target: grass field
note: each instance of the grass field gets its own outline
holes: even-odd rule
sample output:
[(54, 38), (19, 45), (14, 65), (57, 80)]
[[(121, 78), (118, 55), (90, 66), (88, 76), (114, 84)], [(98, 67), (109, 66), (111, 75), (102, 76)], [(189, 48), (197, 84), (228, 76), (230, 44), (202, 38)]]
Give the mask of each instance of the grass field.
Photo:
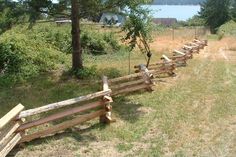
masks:
[[(37, 157), (59, 156), (61, 157), (88, 156), (95, 157), (100, 156), (104, 157), (111, 156), (178, 156), (176, 157), (188, 156), (233, 157), (236, 153), (236, 58), (236, 52), (234, 46), (235, 38), (223, 38), (221, 41), (211, 40), (208, 47), (198, 55), (196, 54), (193, 60), (189, 61), (187, 67), (177, 69), (177, 77), (173, 78), (163, 79), (157, 83), (154, 93), (144, 93), (140, 92), (133, 95), (128, 95), (124, 97), (118, 97), (114, 99), (113, 108), (113, 116), (116, 122), (108, 126), (98, 124), (97, 120), (92, 121), (68, 130), (64, 133), (48, 138), (33, 141), (20, 148), (14, 149), (9, 156), (24, 157), (28, 156)], [(23, 84), (10, 88), (4, 88), (0, 90), (1, 115), (20, 102), (28, 108), (39, 106), (96, 91), (101, 87), (100, 83), (94, 86), (89, 85), (87, 81), (79, 81), (75, 79), (69, 79), (64, 75), (58, 72), (53, 74), (41, 76)], [(116, 68), (121, 75), (127, 74), (128, 70), (128, 54), (118, 55), (109, 56), (105, 55), (94, 58), (86, 58), (85, 64), (90, 66), (95, 64), (101, 71), (112, 68)], [(164, 53), (169, 54), (173, 49), (177, 48), (190, 38), (180, 38), (173, 41), (164, 35), (156, 38), (152, 44), (152, 49), (154, 53), (153, 62), (158, 61), (160, 56)], [(132, 65), (145, 63), (143, 55), (138, 53), (131, 53)]]

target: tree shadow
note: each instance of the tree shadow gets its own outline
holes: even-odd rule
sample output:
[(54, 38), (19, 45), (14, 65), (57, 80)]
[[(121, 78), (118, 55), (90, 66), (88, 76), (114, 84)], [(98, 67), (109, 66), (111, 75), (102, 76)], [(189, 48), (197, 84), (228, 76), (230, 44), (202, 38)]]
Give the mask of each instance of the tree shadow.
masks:
[(22, 144), (16, 146), (7, 156), (8, 157), (15, 157), (19, 151), (23, 150), (25, 147), (30, 146), (36, 146), (44, 144), (49, 142), (50, 141), (56, 141), (61, 140), (66, 138), (70, 138), (70, 137), (81, 143), (85, 143), (84, 144), (98, 140), (97, 137), (90, 134), (85, 134), (93, 130), (97, 129), (101, 130), (105, 129), (107, 126), (107, 125), (99, 123), (97, 123), (95, 124), (88, 126), (90, 127), (80, 128), (75, 127), (67, 129), (64, 131), (60, 133), (54, 134), (56, 135), (46, 136), (42, 138), (36, 139), (32, 141)]
[[(143, 107), (143, 105), (139, 103), (130, 101), (130, 100), (125, 97), (128, 95), (125, 95), (121, 96), (115, 97), (112, 104), (113, 108), (113, 112), (118, 115), (121, 119), (130, 123), (134, 123), (139, 120), (140, 117), (145, 114), (145, 113), (140, 110), (141, 107)], [(140, 94), (143, 92), (134, 92), (133, 95), (136, 94)]]

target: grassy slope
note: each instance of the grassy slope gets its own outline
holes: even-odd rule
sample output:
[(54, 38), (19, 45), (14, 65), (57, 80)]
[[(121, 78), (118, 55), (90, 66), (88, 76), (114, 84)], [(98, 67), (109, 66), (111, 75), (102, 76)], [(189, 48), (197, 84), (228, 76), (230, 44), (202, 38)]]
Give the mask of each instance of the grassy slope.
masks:
[[(171, 79), (165, 79), (166, 82), (157, 84), (156, 90), (152, 93), (139, 93), (129, 96), (116, 98), (113, 104), (114, 109), (113, 115), (117, 122), (107, 127), (99, 124), (95, 121), (90, 122), (78, 127), (72, 131), (49, 138), (34, 141), (26, 145), (25, 149), (15, 150), (11, 153), (19, 157), (30, 156), (106, 156), (179, 156), (232, 156), (236, 153), (235, 144), (236, 101), (236, 81), (235, 77), (236, 71), (235, 57), (231, 51), (226, 51), (219, 48), (226, 47), (228, 40), (223, 44), (217, 41), (211, 41), (209, 46), (204, 53), (202, 53), (189, 62), (189, 66), (185, 68), (178, 68), (178, 77)], [(1, 89), (0, 94), (1, 114), (5, 112), (12, 106), (20, 102), (28, 108), (77, 96), (97, 90), (101, 85), (93, 87), (86, 85), (82, 81), (70, 80), (60, 75), (42, 76), (23, 85), (19, 85), (10, 89)], [(85, 60), (87, 65), (97, 64), (100, 67), (106, 68), (115, 67), (119, 69), (123, 75), (127, 72), (126, 55), (120, 56), (101, 56), (91, 61)], [(184, 42), (183, 40), (170, 41), (164, 36), (157, 39), (152, 45), (155, 52), (155, 61), (160, 57), (160, 51), (167, 51)], [(132, 65), (137, 64), (143, 61), (142, 55), (132, 54)], [(159, 48), (156, 44), (160, 44)]]

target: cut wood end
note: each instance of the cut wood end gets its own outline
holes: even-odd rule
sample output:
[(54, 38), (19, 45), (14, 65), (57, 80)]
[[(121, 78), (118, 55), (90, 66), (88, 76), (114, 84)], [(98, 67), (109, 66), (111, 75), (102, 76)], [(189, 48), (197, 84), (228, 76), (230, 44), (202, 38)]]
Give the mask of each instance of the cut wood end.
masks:
[(0, 130), (5, 126), (12, 120), (16, 118), (14, 117), (18, 117), (19, 113), (23, 110), (24, 110), (24, 106), (21, 104), (19, 104), (16, 106), (4, 116), (0, 119)]
[(108, 96), (104, 96), (103, 99), (104, 100), (107, 102), (108, 102), (112, 103), (113, 101), (112, 97)]

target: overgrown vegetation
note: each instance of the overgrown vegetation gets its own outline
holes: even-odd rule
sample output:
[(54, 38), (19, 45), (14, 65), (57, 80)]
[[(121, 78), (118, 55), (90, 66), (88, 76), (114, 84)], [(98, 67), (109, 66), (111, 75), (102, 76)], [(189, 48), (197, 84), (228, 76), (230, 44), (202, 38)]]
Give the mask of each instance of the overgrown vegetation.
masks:
[(136, 7), (138, 8), (132, 10), (126, 23), (123, 28), (124, 31), (128, 33), (124, 39), (126, 41), (128, 41), (130, 49), (131, 50), (132, 50), (137, 46), (140, 50), (142, 53), (146, 54), (147, 58), (148, 58), (146, 66), (148, 67), (151, 59), (152, 54), (150, 48), (149, 44), (151, 37), (151, 33), (153, 29), (152, 23), (151, 20), (151, 16), (150, 18), (149, 13), (147, 10), (140, 7)]
[[(62, 53), (43, 40), (33, 38), (31, 33), (25, 34), (18, 32), (14, 29), (9, 32), (2, 35), (0, 42), (0, 73), (1, 71), (0, 80), (2, 85), (6, 80), (14, 82), (18, 80), (24, 80), (34, 76), (38, 76), (42, 72), (49, 72), (53, 70), (57, 69), (67, 61), (66, 56)], [(7, 78), (13, 78), (9, 80)]]
[(236, 36), (236, 22), (232, 20), (226, 23), (221, 26), (220, 27), (218, 30), (218, 34), (221, 35), (229, 35)]
[[(70, 61), (69, 59), (71, 56), (71, 42), (70, 27), (66, 25), (64, 26), (58, 27), (54, 24), (49, 23), (45, 24), (37, 24), (32, 30), (28, 30), (26, 25), (20, 25), (8, 31), (1, 36), (0, 43), (0, 84), (9, 84), (5, 82), (15, 82), (18, 80), (24, 80), (33, 77), (37, 76), (43, 72), (50, 72), (53, 70), (69, 70)], [(125, 50), (121, 44), (118, 37), (117, 37), (111, 32), (98, 32), (94, 29), (86, 29), (86, 26), (82, 28), (82, 33), (81, 37), (84, 53), (93, 55), (112, 54), (120, 51), (120, 49)], [(87, 77), (91, 77), (87, 75), (93, 76), (95, 69), (89, 70), (86, 67), (84, 70), (80, 70), (77, 74), (81, 74), (80, 78)]]
[(211, 33), (215, 34), (216, 33), (218, 28), (222, 25), (228, 21), (232, 19), (235, 19), (235, 6), (236, 8), (235, 2), (236, 4), (235, 0), (206, 0), (201, 6), (200, 17), (204, 19), (205, 21), (205, 25), (209, 27), (211, 31)]

